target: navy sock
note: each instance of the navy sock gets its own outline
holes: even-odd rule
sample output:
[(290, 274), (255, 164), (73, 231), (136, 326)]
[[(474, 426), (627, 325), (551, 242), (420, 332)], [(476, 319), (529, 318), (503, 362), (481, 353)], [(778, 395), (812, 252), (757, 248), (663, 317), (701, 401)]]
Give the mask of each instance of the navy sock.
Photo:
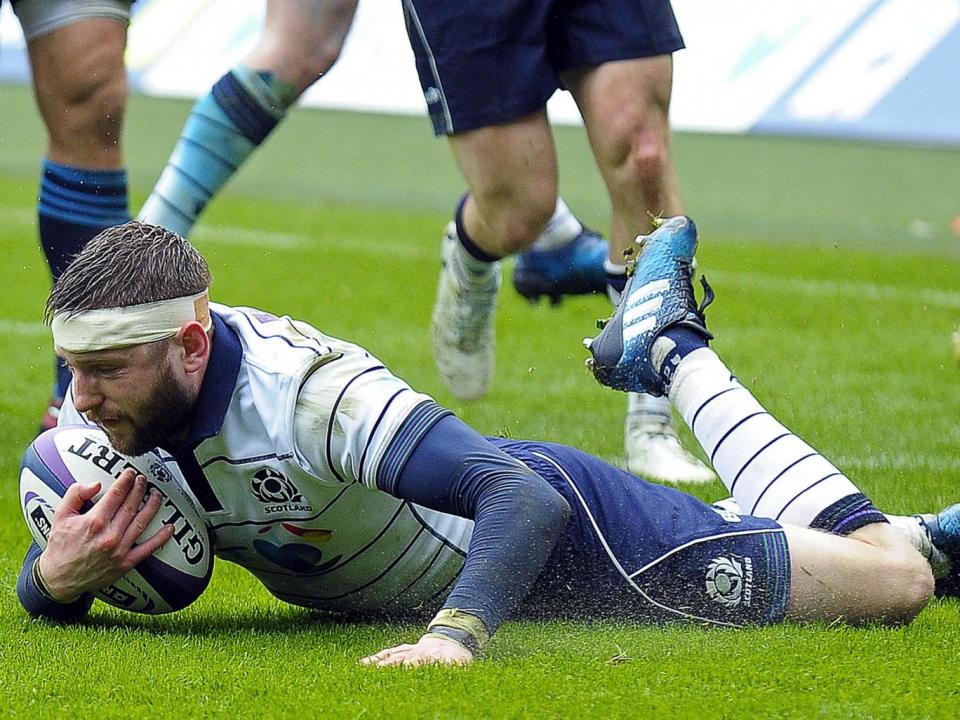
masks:
[(615, 271), (605, 268), (605, 273), (607, 284), (607, 294), (614, 306), (618, 305), (626, 285), (628, 279), (625, 270), (621, 273), (619, 270)]
[[(659, 373), (666, 387), (669, 388), (678, 365), (685, 356), (698, 349), (708, 347), (708, 342), (702, 333), (683, 325), (673, 325), (665, 329), (654, 345), (654, 354), (658, 356), (659, 364)], [(661, 342), (664, 337), (670, 342)]]
[(864, 526), (876, 523), (888, 523), (889, 521), (884, 514), (880, 512), (866, 496), (861, 493), (857, 493), (843, 498), (823, 510), (810, 524), (811, 528), (823, 530), (832, 534), (847, 535)]
[(90, 239), (106, 228), (129, 221), (126, 170), (93, 170), (71, 167), (44, 160), (39, 198), (38, 214), (40, 239), (54, 282), (69, 263)]
[(243, 66), (238, 66), (223, 76), (212, 88), (211, 94), (223, 111), (240, 131), (255, 145), (261, 144), (284, 116), (286, 108), (273, 92), (268, 83), (268, 79), (261, 74), (253, 73)]
[[(129, 221), (126, 170), (92, 170), (61, 165), (47, 159), (43, 161), (38, 210), (40, 240), (54, 281), (58, 279), (69, 263), (91, 239), (104, 229)], [(54, 391), (56, 397), (62, 398), (70, 379), (69, 372), (58, 360), (56, 385)]]
[(492, 255), (477, 246), (467, 232), (463, 220), (463, 209), (469, 194), (464, 194), (457, 206), (455, 213), (455, 221), (457, 234), (461, 244), (470, 255), (481, 262), (492, 263), (501, 259), (500, 256)]

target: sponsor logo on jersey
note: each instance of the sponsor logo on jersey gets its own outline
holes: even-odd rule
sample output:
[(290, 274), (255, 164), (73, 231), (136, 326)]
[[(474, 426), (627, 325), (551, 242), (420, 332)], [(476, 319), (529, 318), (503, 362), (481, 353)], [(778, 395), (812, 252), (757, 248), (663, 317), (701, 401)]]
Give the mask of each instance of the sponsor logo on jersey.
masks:
[(252, 480), (252, 488), (254, 495), (258, 500), (266, 505), (265, 513), (290, 512), (311, 512), (313, 507), (308, 504), (300, 491), (288, 478), (278, 471), (272, 468), (262, 468), (255, 473)]
[(752, 558), (733, 555), (728, 557), (720, 556), (710, 561), (707, 571), (705, 581), (707, 595), (713, 601), (727, 608), (733, 608), (742, 605), (750, 607), (752, 599), (753, 571)]

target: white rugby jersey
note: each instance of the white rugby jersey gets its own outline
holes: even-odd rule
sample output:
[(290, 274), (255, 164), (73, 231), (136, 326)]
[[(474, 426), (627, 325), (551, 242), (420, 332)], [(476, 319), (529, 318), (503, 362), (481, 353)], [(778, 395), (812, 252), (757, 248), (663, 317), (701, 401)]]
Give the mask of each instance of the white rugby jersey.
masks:
[[(395, 477), (409, 453), (435, 421), (445, 413), (427, 396), (414, 391), (358, 345), (330, 338), (304, 323), (250, 309), (211, 304), (214, 320), (213, 350), (192, 420), (186, 448), (174, 454), (187, 485), (213, 532), (216, 556), (245, 566), (277, 597), (291, 603), (328, 610), (410, 609), (419, 607), (450, 589), (461, 568), (473, 526), (470, 520), (426, 509), (377, 490), (377, 477)], [(77, 412), (68, 393), (58, 424), (90, 423)]]

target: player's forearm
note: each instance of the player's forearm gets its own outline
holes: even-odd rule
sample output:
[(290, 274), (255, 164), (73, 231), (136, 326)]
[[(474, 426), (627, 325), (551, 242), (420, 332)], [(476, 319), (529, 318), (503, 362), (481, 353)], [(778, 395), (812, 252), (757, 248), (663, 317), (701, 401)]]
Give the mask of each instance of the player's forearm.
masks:
[[(487, 634), (492, 634), (525, 596), (541, 571), (565, 526), (570, 511), (566, 501), (541, 478), (519, 462), (501, 452), (455, 417), (447, 417), (435, 425), (424, 437), (410, 457), (393, 489), (383, 488), (400, 497), (430, 508), (474, 519), (474, 530), (462, 572), (444, 606), (445, 610), (456, 609), (480, 620)], [(480, 630), (466, 617), (462, 627), (448, 616), (442, 626), (472, 632)]]
[(41, 553), (39, 546), (33, 543), (27, 553), (17, 583), (17, 593), (22, 606), (31, 616), (64, 623), (77, 622), (85, 616), (93, 603), (93, 596), (88, 593), (69, 603), (56, 602), (43, 586), (43, 579), (37, 577), (35, 565)]

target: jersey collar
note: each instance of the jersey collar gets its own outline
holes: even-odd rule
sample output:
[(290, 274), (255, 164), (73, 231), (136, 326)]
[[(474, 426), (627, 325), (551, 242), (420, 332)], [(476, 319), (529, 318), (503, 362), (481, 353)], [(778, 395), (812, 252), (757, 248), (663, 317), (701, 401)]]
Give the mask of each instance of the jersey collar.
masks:
[(214, 330), (210, 358), (193, 412), (185, 445), (193, 449), (204, 440), (216, 435), (221, 429), (235, 389), (243, 355), (241, 344), (237, 333), (215, 312), (211, 312)]

